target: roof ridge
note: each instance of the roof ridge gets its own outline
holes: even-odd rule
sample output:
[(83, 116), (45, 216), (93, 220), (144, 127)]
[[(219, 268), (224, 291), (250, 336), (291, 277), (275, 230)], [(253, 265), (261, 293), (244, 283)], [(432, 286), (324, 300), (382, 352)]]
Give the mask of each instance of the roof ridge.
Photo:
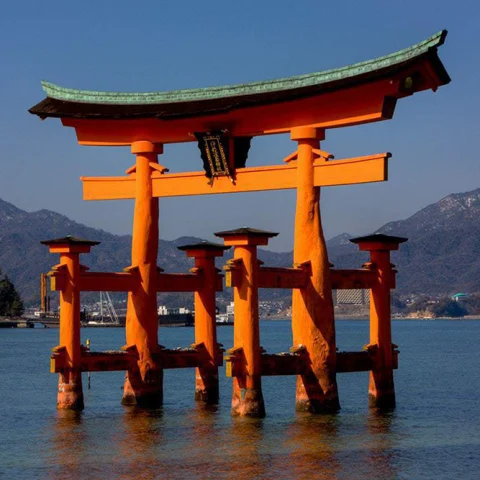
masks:
[(186, 89), (158, 92), (117, 92), (95, 91), (65, 88), (46, 81), (42, 81), (42, 86), (48, 97), (59, 100), (81, 103), (104, 104), (125, 104), (138, 105), (171, 103), (208, 100), (219, 98), (244, 96), (311, 86), (322, 84), (367, 73), (401, 63), (412, 58), (420, 56), (443, 44), (447, 33), (445, 29), (414, 45), (384, 56), (333, 69), (264, 81), (218, 86)]

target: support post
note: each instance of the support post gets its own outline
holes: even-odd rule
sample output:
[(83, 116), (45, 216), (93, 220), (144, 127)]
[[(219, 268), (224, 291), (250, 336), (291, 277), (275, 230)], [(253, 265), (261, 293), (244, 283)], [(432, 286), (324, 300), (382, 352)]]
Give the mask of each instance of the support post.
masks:
[(292, 326), (294, 347), (304, 346), (308, 354), (311, 367), (309, 373), (297, 377), (296, 398), (296, 411), (307, 411), (313, 413), (333, 413), (340, 409), (336, 379), (336, 349), (334, 315), (329, 266), (326, 245), (323, 233), (320, 214), (320, 188), (314, 186), (314, 154), (319, 148), (319, 140), (324, 139), (324, 131), (308, 127), (298, 127), (291, 130), (291, 139), (298, 142), (297, 169), (297, 196), (294, 239), (294, 265), (303, 264), (310, 261), (311, 275), (305, 287), (294, 289), (292, 296)]
[(155, 354), (159, 352), (158, 339), (157, 295), (156, 287), (158, 242), (158, 218), (159, 212), (158, 199), (152, 196), (152, 173), (159, 171), (157, 155), (163, 152), (162, 145), (143, 140), (132, 143), (131, 152), (136, 155), (136, 164), (128, 173), (135, 173), (135, 203), (132, 240), (132, 266), (138, 269), (140, 284), (138, 288), (128, 294), (126, 325), (126, 338), (127, 348), (136, 349), (138, 356), (137, 366), (128, 370), (126, 374), (122, 404), (151, 408), (159, 407), (163, 401), (163, 369), (158, 364)]
[(215, 266), (215, 257), (220, 257), (229, 247), (205, 241), (195, 244), (180, 246), (179, 250), (185, 251), (188, 257), (195, 257), (195, 271), (202, 276), (201, 288), (194, 293), (195, 317), (195, 342), (196, 346), (202, 345), (209, 359), (200, 367), (196, 368), (195, 400), (210, 404), (218, 403), (219, 396), (218, 365), (217, 367), (218, 348), (216, 330), (216, 296), (218, 272)]
[(390, 250), (398, 250), (399, 244), (405, 242), (407, 238), (390, 236), (381, 234), (376, 234), (349, 240), (358, 245), (361, 251), (370, 251), (370, 266), (377, 274), (377, 279), (371, 289), (370, 298), (370, 342), (367, 348), (373, 351), (375, 359), (369, 378), (369, 407), (388, 409), (395, 407), (395, 395), (393, 373), (394, 363), (391, 333), (391, 297), (390, 290), (395, 287), (395, 271), (390, 261)]
[(232, 406), (232, 416), (244, 416), (261, 418), (265, 416), (265, 408), (261, 385), (261, 354), (259, 320), (258, 303), (258, 271), (257, 246), (268, 244), (268, 239), (278, 234), (249, 228), (240, 228), (240, 229), (215, 233), (215, 235), (224, 238), (225, 245), (234, 247), (234, 253), (233, 266), (237, 270), (236, 281), (234, 285), (234, 350), (241, 351), (243, 356), (242, 374), (233, 378)]
[(60, 294), (60, 312), (59, 345), (56, 350), (65, 350), (65, 360), (64, 367), (59, 374), (57, 409), (66, 409), (80, 411), (84, 409), (81, 369), (80, 317), (80, 268), (79, 253), (89, 253), (91, 247), (99, 243), (68, 236), (63, 238), (40, 242), (49, 247), (51, 253), (60, 253), (60, 265), (56, 268), (64, 270), (66, 280)]
[(47, 289), (46, 278), (46, 274), (42, 273), (41, 272), (40, 281), (40, 302), (41, 304), (40, 309), (40, 313), (44, 315), (47, 311)]

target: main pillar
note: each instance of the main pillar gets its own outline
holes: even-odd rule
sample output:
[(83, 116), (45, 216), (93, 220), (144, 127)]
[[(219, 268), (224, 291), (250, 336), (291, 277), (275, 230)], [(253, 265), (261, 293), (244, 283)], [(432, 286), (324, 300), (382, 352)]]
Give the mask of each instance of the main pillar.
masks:
[(395, 287), (395, 272), (390, 262), (390, 251), (399, 249), (399, 244), (405, 242), (407, 238), (391, 236), (380, 234), (376, 234), (352, 239), (351, 242), (359, 245), (360, 250), (370, 252), (370, 267), (377, 272), (377, 280), (371, 289), (370, 298), (370, 341), (368, 348), (373, 350), (375, 359), (374, 365), (370, 373), (369, 386), (369, 406), (382, 409), (387, 409), (395, 407), (395, 395), (393, 373), (393, 350), (391, 330), (391, 297), (390, 290)]
[(232, 262), (235, 270), (234, 293), (234, 343), (233, 350), (241, 352), (243, 357), (242, 361), (241, 374), (233, 377), (232, 407), (231, 411), (233, 416), (265, 417), (265, 409), (261, 385), (261, 354), (259, 320), (258, 303), (258, 270), (257, 245), (268, 245), (268, 239), (278, 234), (249, 228), (240, 228), (240, 229), (215, 233), (215, 235), (224, 238), (225, 245), (234, 247), (234, 257)]
[(199, 347), (202, 343), (209, 360), (196, 370), (195, 400), (214, 405), (219, 399), (219, 385), (217, 359), (219, 352), (216, 331), (216, 298), (217, 282), (221, 279), (215, 266), (215, 258), (223, 255), (224, 251), (230, 248), (226, 246), (204, 241), (196, 244), (180, 246), (179, 250), (186, 251), (188, 257), (195, 257), (195, 269), (202, 279), (201, 287), (195, 293), (194, 303), (195, 317), (195, 344)]
[(163, 151), (162, 145), (144, 141), (132, 143), (131, 152), (136, 155), (136, 166), (129, 171), (135, 172), (136, 190), (132, 242), (132, 267), (137, 268), (140, 280), (138, 289), (128, 293), (126, 324), (126, 342), (129, 349), (136, 347), (138, 358), (137, 366), (127, 371), (122, 402), (125, 405), (137, 405), (141, 407), (152, 408), (160, 406), (163, 400), (163, 371), (155, 359), (155, 354), (159, 352), (158, 339), (157, 295), (156, 284), (157, 275), (158, 231), (158, 220), (159, 212), (158, 199), (152, 196), (152, 174), (160, 170), (156, 156)]
[(296, 400), (296, 411), (307, 411), (313, 413), (332, 413), (340, 409), (336, 379), (336, 350), (334, 316), (328, 257), (320, 216), (320, 188), (314, 186), (314, 150), (319, 148), (319, 141), (324, 138), (324, 131), (308, 127), (298, 127), (291, 130), (291, 139), (298, 142), (297, 171), (297, 196), (294, 238), (294, 264), (304, 264), (310, 261), (311, 275), (306, 287), (292, 290), (292, 319), (293, 341), (295, 347), (304, 346), (308, 352), (311, 368), (308, 374), (297, 377)]
[(80, 311), (80, 270), (79, 253), (89, 253), (91, 247), (99, 243), (68, 236), (67, 237), (40, 242), (49, 247), (51, 253), (60, 253), (60, 265), (56, 267), (66, 277), (63, 287), (60, 291), (60, 310), (59, 345), (58, 350), (64, 349), (65, 357), (63, 372), (59, 374), (57, 409), (83, 410), (84, 406), (81, 371)]

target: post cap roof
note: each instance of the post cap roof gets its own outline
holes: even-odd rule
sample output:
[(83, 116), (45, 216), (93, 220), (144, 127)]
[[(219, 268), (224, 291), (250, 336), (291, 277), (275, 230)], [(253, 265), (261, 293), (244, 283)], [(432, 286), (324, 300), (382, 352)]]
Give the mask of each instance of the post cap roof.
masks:
[(390, 244), (398, 244), (406, 242), (409, 238), (403, 237), (393, 236), (380, 233), (371, 234), (366, 236), (353, 238), (349, 241), (356, 244), (367, 242), (389, 243)]
[(215, 236), (223, 238), (225, 237), (238, 236), (263, 237), (271, 238), (276, 237), (278, 233), (267, 231), (257, 229), (249, 227), (242, 227), (237, 229), (218, 232), (215, 233)]
[(199, 250), (220, 251), (224, 251), (229, 249), (232, 247), (207, 241), (202, 241), (200, 242), (178, 246), (177, 248), (182, 251), (195, 250)]
[(65, 236), (67, 237), (63, 237), (49, 240), (41, 241), (40, 243), (47, 246), (54, 245), (75, 245), (94, 246), (100, 244), (101, 242), (84, 239), (70, 235)]

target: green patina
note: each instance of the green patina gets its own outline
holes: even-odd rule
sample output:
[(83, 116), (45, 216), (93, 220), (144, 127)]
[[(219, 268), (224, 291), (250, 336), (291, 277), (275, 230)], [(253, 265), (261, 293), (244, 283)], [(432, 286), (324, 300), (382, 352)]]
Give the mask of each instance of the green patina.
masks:
[(192, 89), (185, 89), (167, 92), (150, 92), (138, 93), (116, 92), (101, 92), (64, 88), (42, 80), (42, 86), (48, 97), (59, 100), (82, 103), (122, 105), (130, 104), (135, 105), (160, 104), (208, 100), (230, 97), (245, 96), (306, 87), (324, 84), (357, 76), (397, 65), (427, 53), (430, 49), (434, 49), (442, 44), (448, 31), (444, 30), (413, 46), (385, 56), (340, 68), (268, 81), (256, 82), (232, 85)]

